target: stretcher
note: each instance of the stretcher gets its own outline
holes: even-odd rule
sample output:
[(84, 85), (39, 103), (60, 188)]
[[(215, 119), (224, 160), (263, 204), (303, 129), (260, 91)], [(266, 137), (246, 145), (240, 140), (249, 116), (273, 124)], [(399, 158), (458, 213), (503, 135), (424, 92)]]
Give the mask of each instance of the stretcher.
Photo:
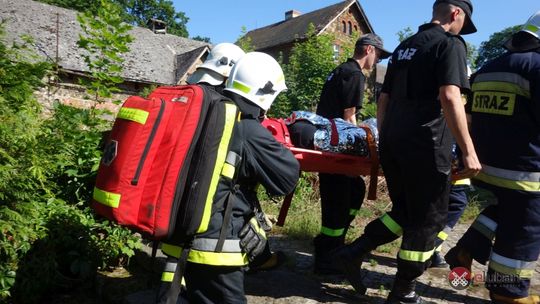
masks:
[[(371, 129), (366, 126), (358, 126), (365, 130), (369, 149), (369, 157), (351, 155), (307, 149), (295, 147), (291, 140), (289, 132), (283, 119), (268, 118), (263, 120), (262, 124), (274, 137), (277, 141), (281, 143), (291, 151), (300, 164), (300, 170), (306, 172), (314, 172), (355, 176), (369, 176), (370, 179), (367, 198), (371, 200), (376, 200), (378, 177), (383, 172), (380, 169), (377, 148)], [(294, 189), (293, 192), (286, 196), (283, 202), (276, 225), (283, 226), (294, 194)]]

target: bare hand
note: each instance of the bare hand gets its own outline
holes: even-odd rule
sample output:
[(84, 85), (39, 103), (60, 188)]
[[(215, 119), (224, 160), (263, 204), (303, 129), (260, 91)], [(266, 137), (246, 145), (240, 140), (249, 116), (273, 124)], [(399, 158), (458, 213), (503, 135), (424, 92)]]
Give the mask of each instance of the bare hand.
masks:
[(458, 172), (454, 175), (454, 179), (458, 180), (459, 179), (469, 178), (475, 176), (480, 172), (482, 168), (477, 156), (475, 152), (474, 152), (467, 155), (464, 154), (462, 158), (464, 167), (464, 169)]

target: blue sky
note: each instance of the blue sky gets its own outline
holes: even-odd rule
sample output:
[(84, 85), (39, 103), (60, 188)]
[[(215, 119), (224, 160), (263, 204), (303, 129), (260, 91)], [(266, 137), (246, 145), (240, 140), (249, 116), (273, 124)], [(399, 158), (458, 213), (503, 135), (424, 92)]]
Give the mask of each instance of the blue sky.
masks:
[[(190, 37), (198, 36), (209, 37), (212, 43), (233, 42), (240, 36), (242, 26), (249, 30), (265, 26), (283, 20), (285, 12), (292, 9), (305, 13), (340, 2), (339, 0), (231, 0), (227, 1), (209, 0), (173, 0), (176, 10), (184, 12), (190, 19), (187, 25)], [(402, 1), (398, 0), (359, 0), (375, 32), (383, 38), (386, 49), (393, 50), (398, 44), (398, 38), (396, 33), (404, 28), (409, 27), (415, 31), (419, 25), (430, 20), (433, 1), (419, 0)], [(474, 5), (473, 19), (478, 29), (477, 33), (464, 36), (466, 40), (478, 47), (482, 41), (487, 40), (490, 35), (507, 27), (524, 23), (532, 14), (540, 9), (540, 0), (472, 0)]]

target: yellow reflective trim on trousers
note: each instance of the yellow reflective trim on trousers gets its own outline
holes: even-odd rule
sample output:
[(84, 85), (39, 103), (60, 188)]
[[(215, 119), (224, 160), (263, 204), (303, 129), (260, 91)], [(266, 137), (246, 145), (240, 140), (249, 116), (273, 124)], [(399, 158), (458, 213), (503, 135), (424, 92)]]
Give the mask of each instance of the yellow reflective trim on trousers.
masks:
[(464, 179), (462, 179), (453, 181), (452, 184), (453, 185), (471, 185), (471, 180), (468, 178)]
[(237, 81), (233, 81), (232, 87), (238, 90), (247, 94), (252, 90), (247, 86)]
[(174, 273), (172, 272), (163, 272), (161, 277), (161, 281), (164, 282), (172, 282), (174, 278)]
[(528, 181), (511, 180), (503, 178), (490, 175), (480, 172), (475, 178), (486, 183), (500, 187), (509, 189), (527, 191), (536, 192), (540, 191), (540, 182)]
[(398, 236), (401, 236), (403, 233), (402, 227), (396, 222), (386, 213), (379, 218), (386, 227), (393, 233)]
[(509, 267), (501, 264), (492, 260), (490, 260), (489, 264), (489, 268), (490, 268), (500, 273), (506, 274), (509, 275), (516, 275), (523, 279), (529, 279), (533, 277), (534, 271), (533, 269), (518, 269)]
[(530, 99), (530, 91), (523, 88), (516, 84), (500, 81), (487, 81), (485, 82), (474, 82), (472, 88), (473, 92), (481, 91), (498, 92), (511, 93), (520, 95)]
[(237, 115), (237, 107), (233, 104), (225, 103), (225, 121), (223, 135), (219, 144), (214, 170), (212, 176), (209, 188), (210, 189), (207, 195), (203, 214), (200, 227), (198, 228), (197, 233), (204, 233), (208, 228), (214, 196), (216, 191), (220, 176), (220, 174), (228, 152), (229, 143), (231, 139)]
[(145, 124), (147, 119), (149, 115), (149, 112), (140, 109), (123, 107), (118, 111), (117, 118), (119, 118), (123, 119), (137, 122), (141, 124)]
[(118, 208), (118, 207), (120, 203), (121, 195), (116, 193), (108, 192), (95, 187), (93, 193), (93, 199), (98, 202), (104, 205), (114, 208)]
[(208, 265), (223, 266), (243, 266), (248, 264), (248, 259), (245, 253), (211, 252), (200, 251), (198, 250), (192, 249), (189, 254), (188, 261), (195, 263)]
[(344, 228), (338, 229), (331, 229), (327, 227), (322, 226), (321, 229), (321, 234), (322, 234), (333, 237), (337, 237), (342, 236), (345, 230)]
[(231, 179), (234, 177), (235, 169), (236, 168), (232, 165), (227, 163), (224, 163), (223, 166), (221, 173), (221, 175), (222, 175)]
[(440, 239), (444, 241), (448, 238), (448, 234), (444, 231), (440, 231), (437, 236)]
[(434, 252), (434, 249), (431, 250), (426, 252), (416, 251), (405, 250), (401, 249), (399, 252), (398, 256), (403, 260), (414, 262), (422, 262), (422, 263), (426, 261), (432, 257)]

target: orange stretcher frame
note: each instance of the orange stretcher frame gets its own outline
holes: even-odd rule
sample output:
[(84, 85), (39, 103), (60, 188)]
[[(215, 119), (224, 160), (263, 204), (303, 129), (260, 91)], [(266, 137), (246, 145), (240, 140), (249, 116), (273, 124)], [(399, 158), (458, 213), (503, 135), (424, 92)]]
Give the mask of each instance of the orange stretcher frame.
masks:
[[(366, 132), (369, 151), (369, 157), (365, 157), (336, 153), (299, 148), (293, 145), (286, 125), (283, 119), (268, 118), (263, 120), (262, 124), (276, 139), (290, 150), (298, 161), (300, 165), (300, 170), (307, 172), (314, 172), (355, 176), (363, 175), (370, 176), (370, 180), (367, 199), (375, 200), (377, 193), (378, 176), (383, 174), (380, 169), (377, 148), (371, 129), (369, 127), (360, 125)], [(276, 224), (283, 227), (295, 190), (285, 197)]]

